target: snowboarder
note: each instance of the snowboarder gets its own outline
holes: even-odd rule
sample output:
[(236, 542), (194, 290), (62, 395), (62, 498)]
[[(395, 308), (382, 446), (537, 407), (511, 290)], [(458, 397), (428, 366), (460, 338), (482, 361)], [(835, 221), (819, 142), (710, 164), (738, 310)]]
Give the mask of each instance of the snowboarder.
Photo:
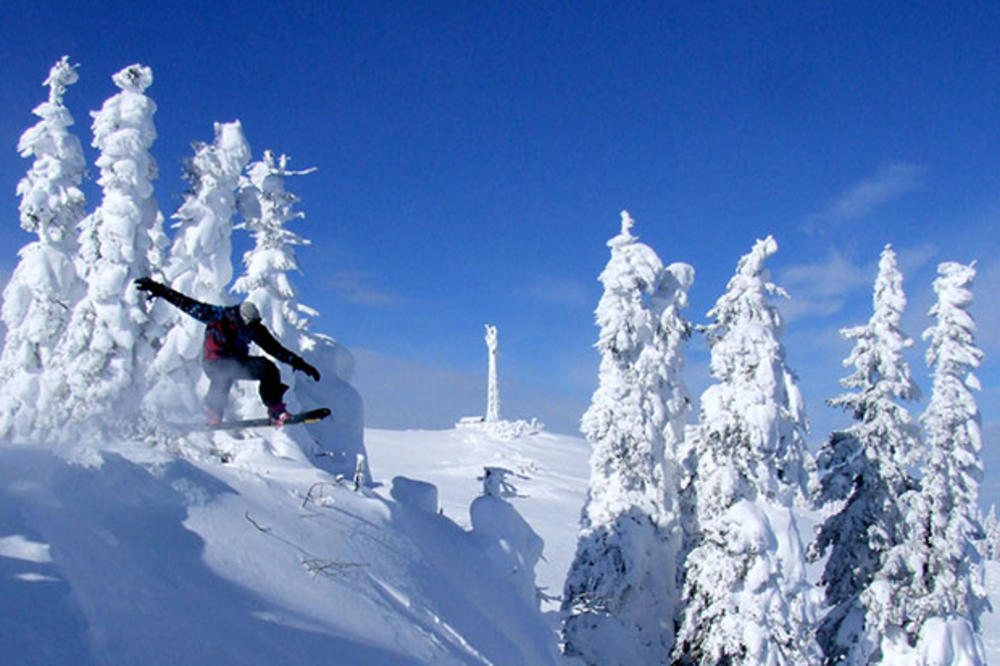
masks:
[(211, 382), (205, 400), (207, 421), (212, 426), (221, 424), (231, 385), (235, 380), (250, 379), (259, 381), (259, 393), (262, 401), (267, 408), (270, 422), (280, 426), (292, 417), (282, 399), (288, 386), (280, 382), (280, 374), (276, 365), (265, 357), (249, 355), (249, 346), (252, 341), (271, 356), (319, 382), (320, 372), (299, 356), (283, 347), (264, 326), (257, 306), (249, 300), (233, 306), (210, 305), (193, 299), (147, 277), (135, 280), (137, 288), (153, 297), (163, 298), (187, 314), (206, 324), (203, 352), (203, 369)]

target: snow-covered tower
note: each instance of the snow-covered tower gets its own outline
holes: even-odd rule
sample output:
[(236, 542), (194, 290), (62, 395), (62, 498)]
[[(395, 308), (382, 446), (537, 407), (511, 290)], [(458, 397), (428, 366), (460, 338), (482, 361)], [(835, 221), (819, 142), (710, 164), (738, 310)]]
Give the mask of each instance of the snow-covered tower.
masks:
[(487, 404), (485, 419), (486, 423), (495, 423), (500, 421), (500, 401), (497, 363), (499, 354), (497, 328), (488, 324), (485, 327), (486, 331), (485, 340), (488, 350), (488, 371)]

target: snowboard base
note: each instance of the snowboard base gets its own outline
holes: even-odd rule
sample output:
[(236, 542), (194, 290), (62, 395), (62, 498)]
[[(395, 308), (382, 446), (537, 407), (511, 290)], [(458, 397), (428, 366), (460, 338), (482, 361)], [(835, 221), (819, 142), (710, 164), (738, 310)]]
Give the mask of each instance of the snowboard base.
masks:
[(331, 414), (331, 410), (324, 407), (294, 414), (288, 420), (281, 424), (277, 424), (266, 418), (250, 419), (235, 421), (225, 421), (217, 424), (204, 426), (208, 431), (239, 429), (261, 427), (281, 427), (299, 424), (308, 424), (321, 421)]

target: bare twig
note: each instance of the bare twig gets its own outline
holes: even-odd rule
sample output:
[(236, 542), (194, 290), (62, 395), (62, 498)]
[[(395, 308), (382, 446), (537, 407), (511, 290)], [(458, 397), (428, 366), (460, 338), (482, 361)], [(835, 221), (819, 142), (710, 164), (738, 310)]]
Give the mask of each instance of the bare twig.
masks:
[(303, 557), (301, 560), (302, 565), (315, 577), (321, 575), (330, 578), (334, 578), (345, 573), (347, 570), (364, 567), (368, 567), (368, 563), (345, 562), (327, 561), (316, 558), (308, 557)]
[(250, 516), (249, 512), (245, 512), (245, 519), (251, 523), (256, 529), (264, 533), (270, 533), (272, 528), (268, 527), (263, 527), (258, 523)]

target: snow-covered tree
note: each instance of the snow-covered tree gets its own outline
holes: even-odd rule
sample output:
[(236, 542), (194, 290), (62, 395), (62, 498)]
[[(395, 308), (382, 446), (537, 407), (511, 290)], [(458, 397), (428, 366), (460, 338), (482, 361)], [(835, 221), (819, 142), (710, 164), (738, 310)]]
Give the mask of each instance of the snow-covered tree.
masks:
[[(231, 290), (258, 305), (265, 326), (289, 349), (303, 356), (320, 370), (324, 381), (317, 383), (310, 379), (296, 382), (297, 376), (284, 372), (285, 381), (292, 387), (285, 396), (290, 410), (298, 409), (299, 402), (330, 407), (335, 417), (316, 427), (328, 430), (329, 441), (336, 441), (345, 455), (340, 465), (334, 464), (334, 457), (323, 457), (329, 471), (348, 476), (354, 472), (353, 456), (364, 451), (363, 422), (363, 406), (360, 395), (349, 384), (355, 361), (350, 352), (330, 337), (310, 331), (311, 321), (318, 313), (300, 302), (290, 274), (299, 270), (294, 248), (310, 242), (285, 227), (292, 221), (304, 217), (304, 213), (294, 210), (299, 198), (285, 188), (287, 177), (312, 173), (314, 169), (294, 171), (288, 168), (288, 156), (276, 157), (266, 150), (262, 159), (249, 165), (246, 178), (241, 179), (238, 206), (244, 222), (241, 226), (251, 233), (255, 246), (243, 256), (244, 271)], [(272, 437), (271, 446), (295, 446), (305, 452), (317, 442), (302, 429), (296, 432), (286, 429)], [(239, 413), (247, 413), (260, 407), (256, 392), (248, 394), (237, 385), (235, 402)], [(369, 477), (367, 456), (363, 464)]]
[[(163, 273), (166, 281), (171, 287), (200, 301), (221, 304), (229, 299), (226, 289), (233, 277), (231, 236), (240, 176), (250, 157), (250, 149), (239, 121), (215, 125), (215, 138), (212, 144), (194, 144), (195, 154), (185, 163), (185, 177), (191, 185), (182, 204), (174, 215), (176, 232)], [(150, 401), (161, 409), (168, 402), (187, 414), (200, 413), (201, 405), (195, 389), (201, 377), (201, 360), (204, 325), (160, 300), (153, 312), (169, 330), (152, 366)]]
[(76, 251), (75, 227), (84, 215), (85, 197), (79, 188), (86, 165), (79, 139), (68, 130), (75, 123), (63, 100), (66, 88), (78, 80), (75, 68), (66, 55), (52, 67), (44, 84), (49, 87), (49, 99), (34, 110), (40, 121), (21, 136), (17, 149), (23, 157), (34, 157), (32, 167), (16, 188), (21, 199), (20, 218), (22, 229), (38, 234), (38, 240), (27, 245), (19, 253), (20, 261), (3, 293), (2, 320), (7, 329), (6, 340), (0, 360), (0, 436), (26, 436), (34, 429), (41, 395), (55, 379), (49, 378), (52, 355), (67, 325), (71, 309), (82, 294), (83, 286), (76, 273), (74, 258)]
[(741, 258), (726, 291), (708, 314), (716, 321), (706, 327), (711, 353), (711, 371), (717, 382), (702, 394), (700, 431), (695, 450), (696, 467), (691, 485), (698, 517), (692, 550), (686, 555), (683, 598), (685, 607), (674, 653), (676, 663), (713, 664), (807, 664), (817, 662), (818, 650), (812, 636), (814, 610), (809, 598), (801, 541), (791, 506), (803, 494), (806, 480), (805, 421), (802, 398), (794, 374), (786, 367), (784, 350), (778, 338), (782, 327), (779, 311), (769, 302), (769, 296), (785, 293), (770, 281), (763, 262), (777, 250), (777, 244), (772, 237), (757, 241), (750, 253)]
[(243, 256), (245, 272), (234, 284), (233, 291), (246, 297), (257, 305), (269, 330), (290, 349), (299, 352), (307, 351), (316, 344), (306, 332), (312, 318), (317, 312), (299, 303), (296, 290), (288, 274), (299, 270), (294, 250), (294, 246), (309, 245), (308, 241), (285, 227), (290, 221), (304, 217), (304, 213), (293, 210), (299, 198), (285, 189), (285, 180), (288, 176), (310, 174), (314, 169), (295, 171), (288, 169), (288, 156), (282, 155), (276, 160), (271, 151), (265, 151), (263, 159), (250, 164), (240, 192), (240, 207), (246, 227), (254, 238), (255, 246)]
[(983, 524), (984, 536), (981, 542), (981, 553), (984, 558), (992, 560), (1000, 560), (1000, 521), (997, 516), (996, 505), (992, 504)]
[(972, 391), (980, 388), (974, 373), (984, 354), (974, 343), (976, 325), (967, 310), (972, 302), (971, 286), (975, 275), (974, 264), (940, 263), (934, 289), (939, 299), (929, 312), (936, 322), (922, 336), (929, 344), (926, 354), (927, 363), (933, 370), (933, 391), (928, 405), (921, 418), (925, 435), (925, 461), (919, 486), (904, 495), (906, 538), (889, 552), (886, 576), (877, 576), (878, 596), (892, 605), (892, 612), (886, 616), (885, 636), (893, 645), (884, 651), (915, 646), (920, 663), (945, 663), (936, 659), (943, 643), (952, 651), (949, 663), (985, 664), (983, 647), (979, 632), (981, 614), (989, 605), (984, 587), (982, 562), (973, 542), (983, 535), (978, 516), (978, 491), (982, 477), (980, 415)]
[(135, 278), (155, 273), (161, 268), (166, 241), (162, 216), (153, 197), (153, 181), (157, 176), (157, 166), (149, 150), (157, 135), (152, 118), (157, 105), (143, 93), (152, 83), (152, 71), (136, 63), (111, 77), (121, 92), (106, 101), (100, 111), (93, 112), (93, 145), (100, 150), (98, 183), (102, 188), (102, 201), (99, 207), (81, 222), (78, 270), (87, 283), (87, 293), (74, 309), (56, 356), (66, 384), (53, 398), (53, 413), (59, 421), (95, 419), (133, 421), (133, 411), (143, 391), (140, 368), (145, 368), (153, 354), (152, 340), (159, 334), (147, 316), (145, 299), (132, 285)]
[(676, 583), (681, 534), (677, 516), (676, 461), (674, 447), (683, 428), (683, 416), (689, 405), (680, 375), (682, 345), (690, 329), (679, 313), (694, 275), (691, 267), (680, 263), (665, 269), (656, 253), (630, 233), (634, 222), (627, 212), (622, 213), (622, 232), (610, 240), (611, 259), (599, 277), (605, 289), (596, 311), (601, 355), (599, 385), (582, 422), (582, 430), (592, 447), (590, 487), (582, 515), (577, 551), (565, 584), (562, 634), (565, 653), (598, 665), (667, 663), (673, 640), (677, 595)]
[(829, 609), (816, 632), (827, 663), (865, 663), (878, 652), (878, 635), (894, 611), (871, 589), (877, 573), (886, 565), (887, 552), (904, 540), (902, 496), (914, 486), (907, 470), (919, 453), (919, 434), (907, 410), (898, 401), (914, 400), (920, 395), (903, 352), (913, 343), (900, 329), (906, 301), (894, 251), (887, 245), (881, 255), (873, 296), (873, 315), (866, 325), (842, 329), (841, 335), (855, 344), (844, 365), (855, 370), (840, 383), (851, 391), (829, 401), (830, 405), (848, 410), (856, 421), (850, 428), (833, 433), (819, 453), (820, 482), (816, 498), (818, 504), (841, 507), (826, 519), (809, 551), (811, 560), (830, 552), (821, 580)]

